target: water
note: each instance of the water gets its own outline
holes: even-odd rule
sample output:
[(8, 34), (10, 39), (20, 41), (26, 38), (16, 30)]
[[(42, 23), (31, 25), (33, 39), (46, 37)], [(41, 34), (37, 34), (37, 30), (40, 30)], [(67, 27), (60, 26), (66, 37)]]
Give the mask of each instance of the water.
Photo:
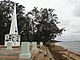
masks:
[(71, 51), (77, 54), (80, 54), (80, 41), (69, 41), (65, 42), (58, 42), (55, 44), (63, 47), (69, 50), (70, 51)]

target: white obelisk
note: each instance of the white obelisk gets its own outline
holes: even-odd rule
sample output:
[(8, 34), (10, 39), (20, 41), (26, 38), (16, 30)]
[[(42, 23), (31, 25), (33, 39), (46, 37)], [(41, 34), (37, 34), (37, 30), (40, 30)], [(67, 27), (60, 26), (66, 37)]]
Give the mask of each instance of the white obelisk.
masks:
[(12, 42), (12, 46), (20, 46), (20, 35), (18, 35), (18, 31), (17, 22), (16, 9), (16, 3), (14, 3), (14, 9), (12, 19), (11, 23), (10, 30), (9, 34), (6, 34), (5, 37), (5, 46), (6, 46), (8, 41), (11, 41)]
[(10, 33), (8, 34), (17, 34), (18, 36), (18, 31), (17, 24), (17, 20), (16, 16), (17, 18), (16, 13), (16, 3), (14, 3), (14, 10), (12, 20), (10, 29)]

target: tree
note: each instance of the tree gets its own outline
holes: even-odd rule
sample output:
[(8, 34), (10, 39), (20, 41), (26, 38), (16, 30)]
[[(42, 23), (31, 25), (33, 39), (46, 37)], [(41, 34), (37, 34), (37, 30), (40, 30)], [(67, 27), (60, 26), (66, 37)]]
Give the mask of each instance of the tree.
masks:
[(27, 17), (28, 15), (31, 19), (30, 20), (31, 23), (30, 24), (32, 28), (31, 30), (33, 37), (32, 36), (34, 42), (35, 41), (41, 41), (46, 42), (52, 39), (55, 39), (57, 37), (55, 36), (61, 35), (61, 34), (64, 29), (65, 28), (59, 29), (57, 25), (57, 24), (61, 22), (56, 21), (58, 20), (58, 18), (54, 11), (55, 11), (55, 9), (51, 9), (43, 8), (39, 9), (36, 7), (34, 7), (34, 9), (32, 11), (27, 13)]

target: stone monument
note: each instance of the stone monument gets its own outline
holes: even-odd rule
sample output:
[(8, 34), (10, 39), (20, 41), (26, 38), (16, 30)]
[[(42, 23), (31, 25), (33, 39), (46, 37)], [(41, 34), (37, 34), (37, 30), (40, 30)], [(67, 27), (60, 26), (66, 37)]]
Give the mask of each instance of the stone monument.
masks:
[(44, 45), (43, 44), (43, 42), (40, 42), (40, 46)]
[(38, 51), (37, 44), (37, 42), (32, 42), (32, 50)]
[(30, 42), (22, 42), (21, 49), (21, 55), (20, 53), (19, 58), (21, 58), (30, 59), (31, 57), (30, 48), (29, 50)]
[(12, 42), (10, 40), (7, 44), (7, 46), (6, 50), (13, 50), (12, 46)]
[(5, 37), (5, 46), (7, 46), (7, 43), (10, 41), (12, 41), (12, 46), (20, 46), (20, 35), (18, 33), (17, 22), (16, 9), (16, 3), (14, 3), (14, 9), (12, 18), (10, 30), (9, 34), (6, 34)]

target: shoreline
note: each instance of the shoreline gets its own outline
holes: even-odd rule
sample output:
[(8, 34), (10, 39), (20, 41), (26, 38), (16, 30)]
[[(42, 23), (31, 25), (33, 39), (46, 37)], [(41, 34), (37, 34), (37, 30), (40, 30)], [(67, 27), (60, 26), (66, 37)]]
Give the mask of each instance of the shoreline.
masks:
[[(79, 41), (71, 41), (71, 44), (69, 42), (70, 42), (70, 41), (62, 41), (62, 42), (56, 42), (55, 45), (63, 47), (64, 49), (67, 49), (67, 50), (76, 54), (80, 55), (80, 49), (77, 49), (79, 48), (78, 45), (74, 45), (75, 43)], [(69, 46), (68, 43), (69, 43)], [(79, 42), (80, 42), (80, 41)], [(73, 44), (72, 43), (73, 43)], [(71, 44), (72, 44), (72, 45)], [(78, 48), (77, 48), (78, 47)]]
[(68, 50), (69, 49), (65, 49), (64, 47), (56, 45), (52, 43), (50, 43), (46, 45), (49, 49), (51, 53), (55, 60), (80, 60), (80, 54), (77, 54)]

